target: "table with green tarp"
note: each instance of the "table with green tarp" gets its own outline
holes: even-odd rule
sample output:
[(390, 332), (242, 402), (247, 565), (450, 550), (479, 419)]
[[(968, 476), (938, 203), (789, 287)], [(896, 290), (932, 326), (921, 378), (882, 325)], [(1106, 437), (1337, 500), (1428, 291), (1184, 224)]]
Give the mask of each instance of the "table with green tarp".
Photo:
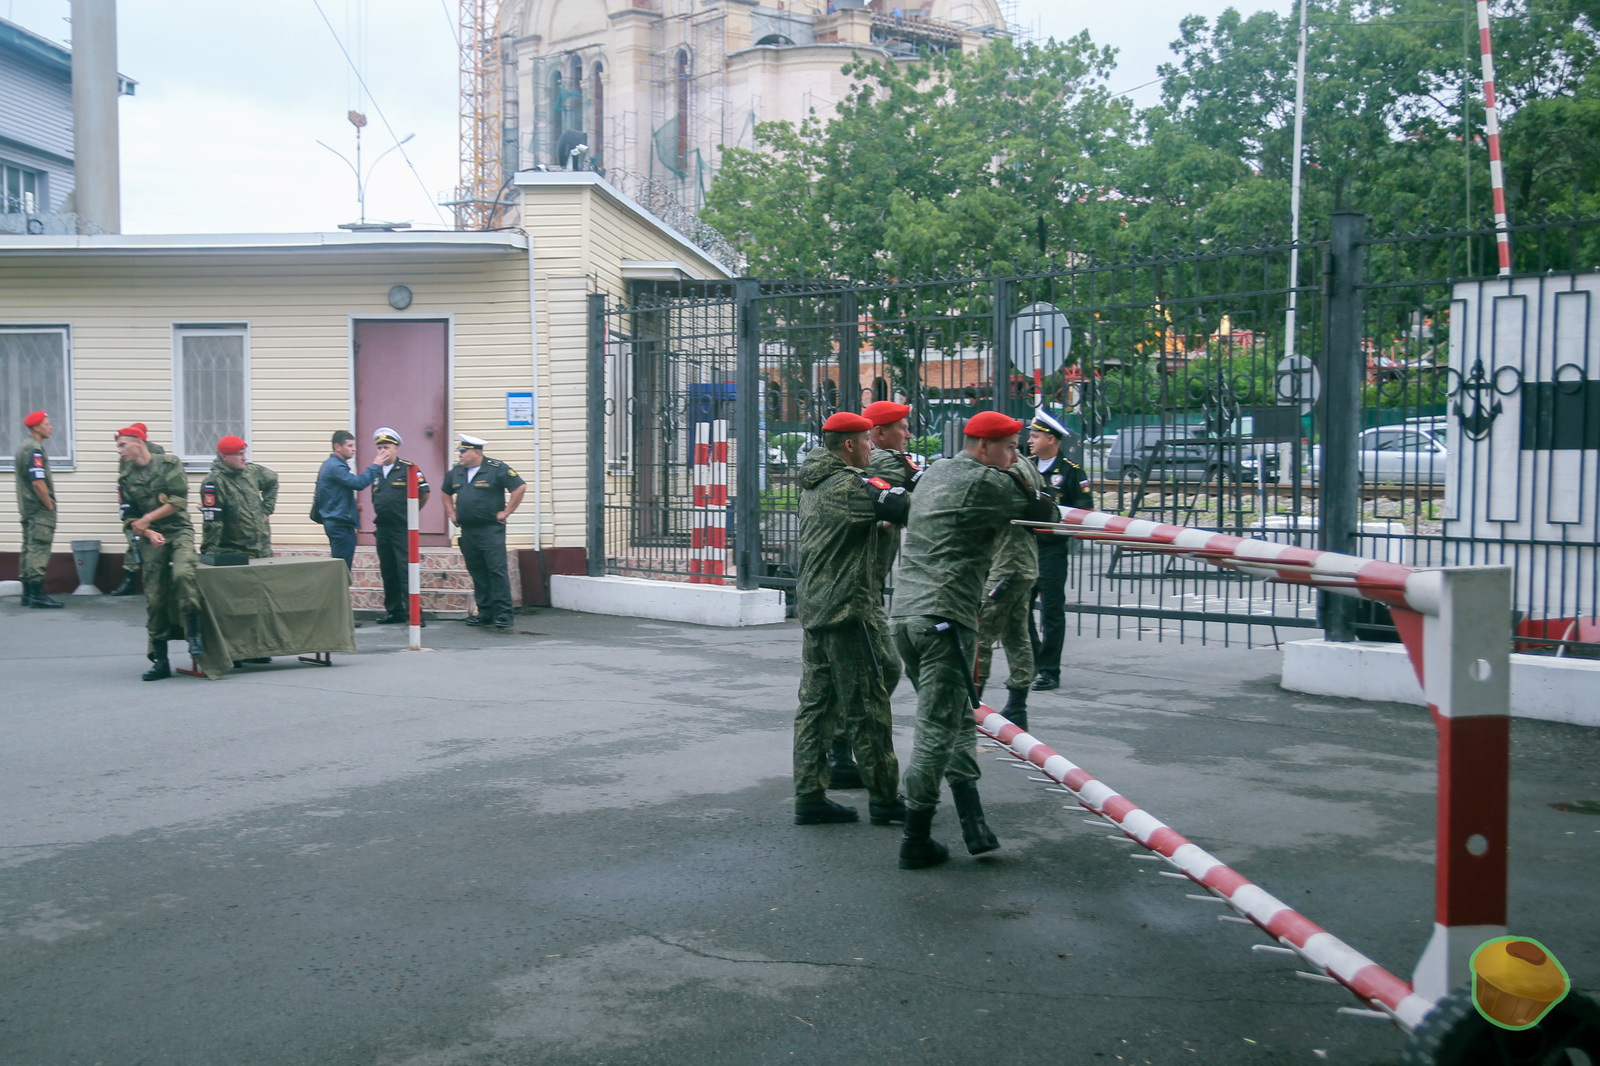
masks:
[(275, 656), (356, 652), (354, 624), (349, 595), (349, 572), (343, 560), (332, 558), (279, 558), (251, 560), (248, 566), (198, 566), (198, 586), (202, 601), (202, 631), (207, 653), (194, 665), (210, 679), (221, 678), (239, 660)]

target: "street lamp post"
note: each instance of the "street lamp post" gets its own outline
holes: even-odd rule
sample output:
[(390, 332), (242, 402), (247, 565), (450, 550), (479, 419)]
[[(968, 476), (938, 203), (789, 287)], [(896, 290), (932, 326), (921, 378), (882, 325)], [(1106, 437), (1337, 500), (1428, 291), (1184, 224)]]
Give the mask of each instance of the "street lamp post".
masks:
[(348, 113), (349, 120), (356, 130), (355, 162), (353, 164), (345, 155), (319, 139), (316, 143), (332, 152), (350, 167), (356, 179), (359, 216), (358, 225), (365, 225), (365, 196), (366, 188), (372, 174), (383, 158), (414, 138), (414, 133), (408, 134), (378, 156), (366, 170), (364, 176), (361, 167), (361, 130), (366, 124), (366, 116), (353, 110)]

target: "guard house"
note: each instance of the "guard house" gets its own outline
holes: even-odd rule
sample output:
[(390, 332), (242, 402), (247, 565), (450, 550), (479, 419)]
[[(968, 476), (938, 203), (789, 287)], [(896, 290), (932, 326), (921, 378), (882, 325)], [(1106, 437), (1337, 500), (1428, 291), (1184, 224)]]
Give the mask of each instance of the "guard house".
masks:
[[(455, 433), (474, 433), (529, 482), (528, 494), (507, 528), (515, 592), (525, 604), (546, 603), (548, 572), (583, 573), (585, 540), (586, 298), (593, 291), (621, 292), (637, 276), (725, 279), (728, 271), (593, 173), (525, 173), (517, 178), (529, 210), (526, 233), (424, 232), (240, 235), (0, 235), (0, 431), (6, 475), (0, 493), (0, 579), (15, 579), (20, 528), (9, 469), (27, 411), (45, 408), (58, 429), (48, 445), (61, 505), (47, 588), (69, 592), (76, 582), (69, 542), (89, 538), (102, 541), (101, 588), (116, 582), (125, 545), (117, 513), (114, 431), (132, 422), (146, 422), (153, 440), (182, 457), (196, 486), (212, 461), (216, 438), (232, 432), (250, 441), (250, 458), (280, 473), (280, 498), (272, 523), (275, 554), (327, 553), (325, 536), (308, 518), (315, 478), (334, 430), (351, 429), (358, 437), (357, 469), (370, 461), (373, 429), (392, 425), (406, 440), (403, 449), (437, 486), (454, 460)], [(457, 551), (448, 544), (443, 506), (436, 500), (422, 511), (425, 609), (448, 613), (466, 611), (469, 585)], [(369, 534), (357, 556), (357, 608), (372, 606), (382, 596)]]

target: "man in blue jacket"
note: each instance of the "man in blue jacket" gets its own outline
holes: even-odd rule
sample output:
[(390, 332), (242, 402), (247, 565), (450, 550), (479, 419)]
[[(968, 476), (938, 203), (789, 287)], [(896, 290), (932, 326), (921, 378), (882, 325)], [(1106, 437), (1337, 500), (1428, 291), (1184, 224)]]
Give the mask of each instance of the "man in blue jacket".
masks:
[(330, 544), (330, 554), (345, 561), (352, 568), (359, 517), (355, 495), (356, 491), (368, 488), (381, 474), (381, 467), (375, 462), (359, 475), (351, 473), (348, 462), (356, 455), (355, 435), (341, 429), (331, 434), (332, 453), (319, 469), (311, 519), (323, 525)]

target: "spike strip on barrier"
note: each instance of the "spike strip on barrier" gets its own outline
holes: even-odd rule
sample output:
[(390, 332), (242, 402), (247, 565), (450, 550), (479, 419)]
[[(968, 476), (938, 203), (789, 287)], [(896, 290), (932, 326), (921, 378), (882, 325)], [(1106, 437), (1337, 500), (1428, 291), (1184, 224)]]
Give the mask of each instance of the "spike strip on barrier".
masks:
[(1127, 838), (1160, 856), (1197, 884), (1217, 895), (1258, 927), (1407, 1030), (1414, 1029), (1433, 1007), (1433, 1002), (1416, 994), (1410, 985), (1274, 897), (1005, 718), (993, 709), (982, 705), (973, 713), (979, 730), (1068, 790), (1084, 808), (1116, 825)]

